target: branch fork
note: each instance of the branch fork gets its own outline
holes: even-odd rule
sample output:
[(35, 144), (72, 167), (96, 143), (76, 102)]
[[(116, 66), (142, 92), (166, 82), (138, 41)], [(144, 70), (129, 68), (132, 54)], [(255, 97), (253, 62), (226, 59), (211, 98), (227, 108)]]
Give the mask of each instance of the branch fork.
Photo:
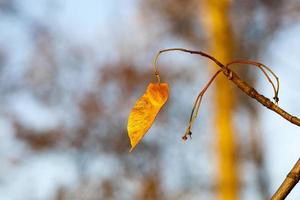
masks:
[[(255, 61), (247, 60), (234, 60), (230, 62), (225, 65), (218, 60), (214, 57), (204, 52), (185, 49), (183, 48), (167, 48), (159, 51), (155, 57), (153, 63), (154, 70), (156, 78), (159, 84), (161, 80), (157, 65), (158, 59), (161, 54), (165, 52), (175, 51), (179, 51), (192, 54), (196, 54), (207, 58), (213, 61), (220, 69), (215, 73), (204, 87), (200, 92), (197, 97), (193, 107), (185, 134), (181, 138), (186, 141), (189, 135), (190, 138), (192, 134), (191, 129), (195, 119), (197, 118), (198, 113), (202, 99), (206, 91), (211, 84), (219, 74), (222, 71), (225, 76), (231, 81), (240, 89), (250, 97), (256, 99), (260, 103), (269, 109), (275, 112), (287, 120), (296, 125), (300, 127), (300, 119), (297, 117), (290, 114), (278, 106), (279, 98), (278, 96), (279, 92), (279, 79), (275, 73), (267, 66), (261, 63)], [(259, 68), (268, 81), (271, 85), (274, 92), (274, 98), (273, 96), (274, 103), (264, 96), (257, 92), (254, 88), (244, 81), (231, 69), (229, 67), (235, 64), (245, 64)], [(271, 79), (270, 75), (275, 79), (276, 83)]]
[[(230, 62), (225, 65), (212, 56), (208, 54), (201, 51), (197, 51), (189, 50), (182, 48), (170, 48), (168, 49), (164, 49), (158, 52), (154, 60), (153, 64), (155, 75), (159, 84), (161, 80), (159, 72), (157, 69), (157, 64), (160, 54), (171, 51), (179, 51), (188, 53), (192, 54), (196, 54), (207, 58), (213, 61), (220, 68), (210, 79), (198, 95), (195, 101), (185, 133), (182, 137), (183, 140), (187, 140), (192, 134), (191, 130), (194, 122), (198, 115), (198, 113), (202, 99), (205, 93), (211, 84), (220, 73), (221, 72), (241, 90), (250, 97), (255, 99), (261, 104), (269, 109), (273, 111), (288, 121), (300, 127), (300, 119), (297, 117), (292, 115), (284, 110), (278, 106), (279, 96), (278, 98), (279, 88), (279, 79), (273, 71), (267, 66), (261, 63), (255, 61), (247, 60), (235, 60)], [(251, 86), (240, 78), (236, 73), (228, 67), (235, 64), (245, 64), (249, 65), (254, 66), (260, 69), (268, 81), (271, 85), (274, 91), (274, 98), (273, 96), (274, 104), (271, 100), (259, 93)], [(290, 192), (299, 181), (300, 177), (300, 159), (299, 159), (276, 192), (272, 197), (271, 200), (281, 200), (285, 199)], [(275, 85), (274, 82), (270, 77), (271, 74), (277, 83)]]

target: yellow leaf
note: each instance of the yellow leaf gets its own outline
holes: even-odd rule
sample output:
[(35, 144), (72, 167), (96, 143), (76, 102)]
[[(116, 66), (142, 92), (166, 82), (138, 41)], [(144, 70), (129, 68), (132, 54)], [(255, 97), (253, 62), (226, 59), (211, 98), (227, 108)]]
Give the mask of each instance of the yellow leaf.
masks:
[(131, 148), (130, 150), (131, 152), (140, 141), (152, 125), (158, 113), (167, 100), (169, 93), (169, 88), (167, 83), (150, 83), (148, 86), (146, 91), (142, 97), (138, 99), (135, 105), (129, 115), (127, 128), (129, 137), (131, 144)]

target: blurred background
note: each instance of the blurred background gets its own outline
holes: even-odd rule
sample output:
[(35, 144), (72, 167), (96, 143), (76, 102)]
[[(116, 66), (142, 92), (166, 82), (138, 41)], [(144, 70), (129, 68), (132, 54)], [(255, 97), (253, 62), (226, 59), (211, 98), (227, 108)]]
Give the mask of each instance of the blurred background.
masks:
[[(193, 139), (183, 142), (181, 137), (185, 130), (194, 101), (198, 93), (216, 69), (212, 63), (201, 57), (177, 52), (167, 53), (160, 57), (159, 65), (162, 81), (170, 83), (170, 99), (157, 118), (155, 123), (143, 140), (133, 152), (129, 153), (129, 142), (126, 128), (128, 115), (135, 102), (144, 92), (148, 83), (156, 80), (151, 66), (154, 55), (162, 48), (178, 47), (206, 51), (225, 63), (235, 58), (257, 60), (271, 67), (280, 78), (279, 106), (300, 117), (300, 85), (298, 59), (300, 55), (300, 2), (296, 0), (185, 0), (111, 0), (39, 0), (0, 0), (0, 200), (7, 200), (128, 200), (177, 200), (219, 199), (223, 200), (248, 199), (269, 199), (300, 155), (300, 129), (246, 96), (232, 84), (220, 76), (204, 97), (196, 123), (193, 128)], [(260, 92), (269, 98), (273, 98), (272, 89), (260, 71), (252, 66), (234, 66), (241, 77), (250, 83)], [(300, 184), (291, 193), (287, 199), (300, 199)]]

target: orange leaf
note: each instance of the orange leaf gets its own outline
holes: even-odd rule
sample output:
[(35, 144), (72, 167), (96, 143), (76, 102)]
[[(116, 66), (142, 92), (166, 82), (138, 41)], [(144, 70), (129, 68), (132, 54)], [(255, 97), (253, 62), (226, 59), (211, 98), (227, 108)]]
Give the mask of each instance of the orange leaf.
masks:
[(169, 88), (167, 83), (150, 83), (147, 88), (146, 92), (144, 94), (136, 103), (129, 115), (127, 128), (129, 137), (131, 144), (131, 148), (130, 150), (131, 152), (140, 141), (152, 125), (158, 113), (167, 100), (169, 93)]

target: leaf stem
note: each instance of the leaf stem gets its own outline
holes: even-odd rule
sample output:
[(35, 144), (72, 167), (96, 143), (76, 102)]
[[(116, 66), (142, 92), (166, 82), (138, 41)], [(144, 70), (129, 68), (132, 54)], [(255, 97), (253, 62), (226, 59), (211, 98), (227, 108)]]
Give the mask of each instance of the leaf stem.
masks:
[(222, 68), (225, 68), (225, 66), (220, 62), (216, 59), (210, 55), (205, 53), (201, 51), (195, 51), (182, 48), (169, 48), (161, 50), (156, 54), (156, 55), (153, 61), (153, 66), (155, 75), (157, 79), (157, 81), (159, 84), (161, 80), (157, 65), (159, 57), (162, 53), (173, 51), (179, 51), (188, 53), (193, 54), (202, 55), (200, 56), (206, 57), (214, 62), (219, 66)]

